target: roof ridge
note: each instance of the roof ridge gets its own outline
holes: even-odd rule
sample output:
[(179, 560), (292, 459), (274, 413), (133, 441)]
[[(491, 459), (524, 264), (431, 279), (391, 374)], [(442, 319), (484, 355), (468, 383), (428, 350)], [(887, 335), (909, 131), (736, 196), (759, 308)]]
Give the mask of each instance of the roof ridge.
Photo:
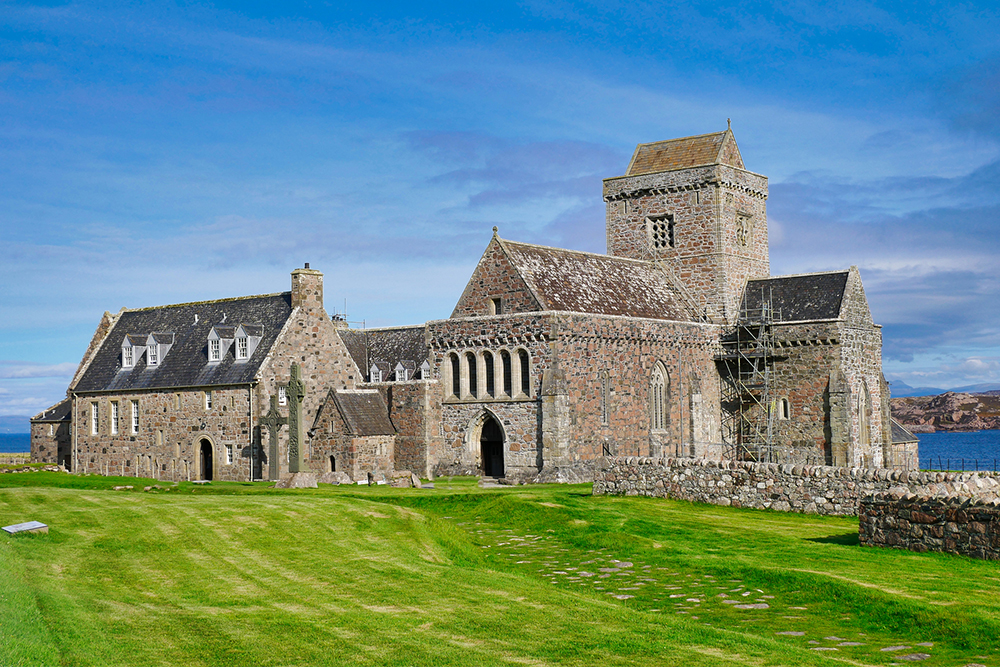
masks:
[(290, 291), (233, 297), (209, 300), (185, 302), (176, 304), (169, 304), (131, 309), (126, 308), (123, 312), (139, 312), (164, 309), (167, 308), (175, 308), (196, 305), (221, 303), (252, 299), (280, 296), (287, 294), (290, 295)]
[(694, 139), (698, 139), (711, 136), (723, 135), (731, 130), (724, 130), (719, 131), (681, 137), (653, 142), (644, 143), (640, 143), (636, 146), (652, 146)]
[(407, 329), (423, 328), (426, 325), (420, 324), (415, 324), (411, 325), (390, 326), (384, 327), (375, 327), (360, 329), (346, 329), (349, 331), (365, 332), (380, 331), (387, 331)]
[(762, 280), (769, 280), (783, 278), (803, 277), (821, 275), (830, 275), (846, 273), (850, 274), (850, 269), (842, 269), (844, 270), (822, 271), (810, 272), (773, 276), (769, 276), (765, 278), (752, 278), (748, 279), (748, 282)]
[(563, 252), (585, 255), (606, 259), (626, 262), (630, 262), (645, 265), (652, 265), (653, 261), (618, 256), (601, 253), (549, 246), (518, 241), (499, 239), (504, 243), (537, 248), (545, 250), (557, 250)]

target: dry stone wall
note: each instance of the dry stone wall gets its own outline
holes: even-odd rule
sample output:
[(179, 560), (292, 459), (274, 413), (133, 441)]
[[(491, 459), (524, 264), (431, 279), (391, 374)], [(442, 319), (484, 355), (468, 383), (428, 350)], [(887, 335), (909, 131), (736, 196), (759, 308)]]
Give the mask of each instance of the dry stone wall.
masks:
[(906, 549), (918, 552), (935, 551), (964, 555), (979, 559), (1000, 560), (1000, 502), (958, 498), (935, 498), (912, 495), (902, 496), (898, 493), (877, 495), (864, 498), (860, 503), (859, 524), (859, 537), (862, 545)]
[(593, 490), (594, 495), (639, 495), (668, 498), (728, 506), (831, 515), (858, 515), (860, 500), (869, 495), (891, 491), (936, 496), (962, 496), (990, 500), (1000, 497), (1000, 483), (996, 474), (986, 473), (909, 472), (896, 469), (852, 468), (694, 459), (654, 459), (639, 457), (606, 458), (605, 467), (596, 474)]

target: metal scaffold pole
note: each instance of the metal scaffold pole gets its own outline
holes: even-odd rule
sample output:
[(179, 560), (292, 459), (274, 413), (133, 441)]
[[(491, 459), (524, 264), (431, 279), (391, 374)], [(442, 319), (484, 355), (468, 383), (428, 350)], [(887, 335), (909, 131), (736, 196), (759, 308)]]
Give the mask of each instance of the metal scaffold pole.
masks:
[(776, 414), (772, 393), (774, 366), (774, 343), (773, 322), (781, 316), (773, 310), (771, 294), (761, 290), (759, 306), (751, 306), (749, 297), (745, 302), (735, 325), (723, 334), (722, 341), (723, 351), (716, 356), (722, 379), (723, 435), (725, 444), (724, 457), (729, 459), (768, 462), (777, 462), (777, 453), (774, 446), (774, 422)]

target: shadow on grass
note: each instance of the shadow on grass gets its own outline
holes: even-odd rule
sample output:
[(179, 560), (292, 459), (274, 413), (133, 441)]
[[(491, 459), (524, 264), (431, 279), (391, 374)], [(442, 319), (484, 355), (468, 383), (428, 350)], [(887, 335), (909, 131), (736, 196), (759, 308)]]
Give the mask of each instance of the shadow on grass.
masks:
[(859, 533), (855, 532), (838, 535), (833, 535), (824, 537), (806, 538), (809, 541), (819, 543), (835, 544), (847, 546), (860, 546)]

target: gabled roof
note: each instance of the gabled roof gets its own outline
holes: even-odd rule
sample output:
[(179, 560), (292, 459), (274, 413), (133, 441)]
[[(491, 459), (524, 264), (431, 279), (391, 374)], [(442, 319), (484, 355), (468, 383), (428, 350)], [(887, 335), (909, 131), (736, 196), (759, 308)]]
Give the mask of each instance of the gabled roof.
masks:
[(348, 430), (349, 434), (358, 436), (395, 435), (396, 431), (388, 416), (388, 409), (380, 391), (349, 390), (332, 392), (336, 407), (339, 411)]
[(763, 303), (770, 299), (775, 321), (786, 322), (837, 319), (840, 315), (848, 280), (849, 271), (782, 276), (748, 281), (744, 294), (741, 312), (750, 312), (759, 311)]
[(626, 172), (626, 176), (654, 173), (714, 164), (726, 164), (741, 169), (745, 168), (740, 154), (731, 130), (726, 131), (644, 144), (638, 144)]
[(62, 422), (71, 420), (72, 402), (67, 398), (31, 418), (30, 422)]
[(918, 438), (914, 434), (910, 432), (899, 422), (894, 418), (890, 417), (891, 425), (891, 440), (893, 444), (898, 444), (918, 442)]
[(339, 334), (357, 366), (365, 375), (375, 362), (385, 362), (390, 370), (394, 369), (399, 362), (413, 362), (417, 367), (428, 358), (429, 350), (424, 338), (425, 328), (422, 324), (414, 326), (360, 330), (353, 329), (338, 329)]
[(690, 320), (691, 316), (684, 307), (680, 296), (655, 266), (651, 262), (508, 241), (497, 238), (515, 268), (544, 310), (566, 311), (682, 321)]
[[(291, 294), (282, 293), (123, 311), (73, 390), (78, 392), (239, 384), (252, 381), (291, 313)], [(236, 364), (233, 353), (226, 354), (220, 362), (208, 363), (207, 346), (209, 331), (224, 321), (230, 324), (244, 322), (262, 324), (263, 338), (249, 359)], [(145, 355), (138, 359), (133, 368), (121, 368), (121, 345), (127, 335), (149, 335), (154, 333), (158, 339), (163, 331), (173, 333), (173, 345), (157, 366), (147, 367)]]

